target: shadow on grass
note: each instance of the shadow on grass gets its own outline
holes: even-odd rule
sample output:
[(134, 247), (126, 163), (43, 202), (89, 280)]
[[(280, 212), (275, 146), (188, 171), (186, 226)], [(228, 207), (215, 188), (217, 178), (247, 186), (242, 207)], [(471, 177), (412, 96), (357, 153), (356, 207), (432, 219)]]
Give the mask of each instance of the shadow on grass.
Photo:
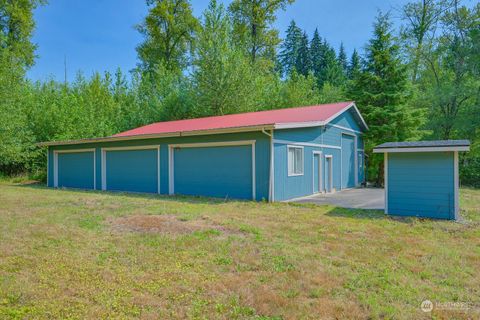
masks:
[(336, 217), (350, 218), (361, 219), (384, 219), (393, 220), (404, 223), (413, 223), (413, 217), (394, 216), (388, 215), (383, 212), (383, 210), (367, 209), (354, 209), (335, 207), (326, 213), (327, 216)]
[(195, 204), (207, 204), (211, 205), (216, 204), (222, 204), (228, 202), (250, 203), (253, 201), (247, 200), (224, 198), (204, 197), (200, 196), (178, 195), (173, 196), (162, 194), (126, 192), (122, 191), (109, 191), (85, 189), (65, 188), (55, 188), (47, 187), (46, 184), (35, 181), (25, 183), (11, 183), (8, 185), (15, 187), (35, 189), (49, 190), (57, 192), (71, 192), (89, 194), (97, 194), (112, 197), (120, 196), (125, 197), (139, 199), (147, 199), (177, 202), (183, 202)]

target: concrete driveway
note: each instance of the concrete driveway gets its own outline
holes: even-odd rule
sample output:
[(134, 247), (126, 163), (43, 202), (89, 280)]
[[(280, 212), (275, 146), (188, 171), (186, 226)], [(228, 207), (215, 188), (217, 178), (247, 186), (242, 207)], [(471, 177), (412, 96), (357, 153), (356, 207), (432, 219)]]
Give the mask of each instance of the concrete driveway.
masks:
[(291, 202), (303, 203), (328, 204), (346, 208), (375, 209), (384, 210), (385, 205), (384, 198), (384, 189), (380, 188), (356, 188), (354, 189), (344, 190), (329, 194), (317, 194), (291, 200)]

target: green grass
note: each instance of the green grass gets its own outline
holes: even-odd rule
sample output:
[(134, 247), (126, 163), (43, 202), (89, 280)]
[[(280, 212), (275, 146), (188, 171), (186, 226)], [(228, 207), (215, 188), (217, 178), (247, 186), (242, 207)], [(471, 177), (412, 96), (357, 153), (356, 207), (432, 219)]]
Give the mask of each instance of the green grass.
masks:
[[(392, 219), (377, 211), (348, 210), (327, 206), (241, 202), (182, 197), (178, 198), (47, 189), (43, 187), (2, 182), (0, 186), (0, 319), (100, 319), (115, 318), (170, 319), (327, 319), (344, 318), (366, 319), (479, 318), (480, 303), (480, 190), (461, 189), (461, 204), (464, 223), (415, 219)], [(116, 218), (144, 215), (175, 215), (180, 223), (194, 223), (206, 221), (215, 227), (179, 234), (132, 231), (114, 228), (112, 222)], [(420, 311), (420, 303), (426, 299), (436, 302), (464, 302), (473, 307), (468, 310), (434, 310), (431, 315)]]

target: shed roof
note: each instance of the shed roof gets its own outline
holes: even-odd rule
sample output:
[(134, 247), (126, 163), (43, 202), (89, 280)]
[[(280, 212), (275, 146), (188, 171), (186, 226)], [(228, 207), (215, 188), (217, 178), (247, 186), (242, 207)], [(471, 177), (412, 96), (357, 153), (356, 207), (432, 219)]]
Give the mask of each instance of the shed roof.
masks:
[(78, 144), (96, 142), (140, 139), (179, 136), (235, 132), (291, 128), (308, 127), (325, 125), (347, 110), (352, 109), (352, 114), (357, 120), (362, 130), (368, 130), (368, 127), (353, 101), (311, 106), (271, 110), (209, 117), (171, 121), (159, 122), (151, 124), (116, 134), (110, 137), (63, 141), (55, 141), (39, 143), (39, 145), (59, 145)]
[(470, 144), (469, 140), (435, 140), (431, 141), (418, 141), (396, 142), (390, 142), (384, 143), (375, 147), (373, 151), (375, 153), (402, 152), (432, 152), (439, 151), (437, 152), (446, 151), (469, 151)]

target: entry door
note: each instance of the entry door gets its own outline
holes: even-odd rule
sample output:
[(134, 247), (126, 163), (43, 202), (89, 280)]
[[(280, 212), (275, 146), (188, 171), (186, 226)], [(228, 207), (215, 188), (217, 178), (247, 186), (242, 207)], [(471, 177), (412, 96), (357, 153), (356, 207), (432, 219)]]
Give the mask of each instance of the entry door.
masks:
[(313, 193), (318, 193), (320, 192), (321, 182), (321, 160), (320, 153), (314, 153), (313, 156)]
[(333, 172), (332, 163), (332, 158), (331, 156), (327, 156), (326, 158), (325, 156), (325, 190), (327, 193), (331, 193), (333, 189), (332, 184), (333, 181), (332, 176)]

